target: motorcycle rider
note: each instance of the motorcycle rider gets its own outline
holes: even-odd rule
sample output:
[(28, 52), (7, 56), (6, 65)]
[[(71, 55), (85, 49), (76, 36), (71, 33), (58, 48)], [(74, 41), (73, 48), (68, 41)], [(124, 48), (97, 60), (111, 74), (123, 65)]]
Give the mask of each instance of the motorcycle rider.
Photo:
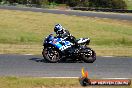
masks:
[(71, 42), (77, 47), (79, 46), (75, 37), (70, 34), (70, 32), (62, 27), (61, 24), (56, 24), (54, 28), (54, 32), (56, 33), (57, 37), (65, 38), (65, 39), (70, 41)]

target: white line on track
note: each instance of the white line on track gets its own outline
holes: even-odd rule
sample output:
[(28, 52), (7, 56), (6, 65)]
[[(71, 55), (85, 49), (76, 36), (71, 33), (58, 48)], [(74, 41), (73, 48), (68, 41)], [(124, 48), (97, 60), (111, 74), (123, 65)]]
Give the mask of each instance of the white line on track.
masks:
[(22, 54), (25, 55), (35, 55), (33, 54)]
[(65, 78), (69, 79), (70, 78), (80, 78), (78, 77), (39, 77), (42, 78), (63, 78), (61, 79)]
[(115, 57), (113, 56), (100, 56), (103, 57)]
[(132, 79), (132, 78), (100, 78), (103, 79)]
[[(80, 77), (39, 77), (42, 78), (52, 78), (50, 79), (55, 78), (61, 78), (64, 79), (62, 78), (66, 79), (70, 78), (74, 78), (78, 79)], [(132, 79), (132, 78), (96, 78), (99, 79)], [(91, 77), (90, 79), (92, 79)], [(94, 79), (95, 79), (95, 78), (94, 77)]]

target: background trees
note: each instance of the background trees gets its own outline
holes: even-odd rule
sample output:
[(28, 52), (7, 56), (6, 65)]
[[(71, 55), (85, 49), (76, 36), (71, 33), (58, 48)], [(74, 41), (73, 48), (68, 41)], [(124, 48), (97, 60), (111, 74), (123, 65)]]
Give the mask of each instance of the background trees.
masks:
[(105, 8), (118, 9), (123, 9), (127, 8), (127, 6), (124, 0), (68, 0), (68, 3), (66, 3), (70, 6), (76, 6), (89, 7), (101, 8)]
[(0, 2), (7, 2), (11, 4), (15, 3), (22, 4), (34, 4), (42, 6), (40, 5), (44, 6), (42, 5), (50, 5), (50, 3), (62, 4), (66, 4), (71, 7), (79, 6), (82, 7), (89, 7), (100, 8), (104, 8), (119, 9), (125, 9), (127, 6), (124, 0), (0, 0)]

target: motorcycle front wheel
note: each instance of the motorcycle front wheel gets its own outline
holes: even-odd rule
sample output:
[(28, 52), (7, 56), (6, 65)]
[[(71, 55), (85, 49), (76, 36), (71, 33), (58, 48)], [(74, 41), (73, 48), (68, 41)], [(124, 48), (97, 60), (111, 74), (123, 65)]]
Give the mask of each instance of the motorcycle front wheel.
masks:
[(59, 52), (56, 48), (52, 47), (47, 47), (43, 49), (42, 54), (45, 60), (51, 63), (54, 63), (59, 62), (61, 57), (60, 58), (60, 53)]
[(93, 49), (87, 48), (83, 50), (86, 52), (88, 52), (81, 55), (83, 61), (87, 63), (93, 63), (96, 59), (96, 55), (95, 51), (91, 50)]

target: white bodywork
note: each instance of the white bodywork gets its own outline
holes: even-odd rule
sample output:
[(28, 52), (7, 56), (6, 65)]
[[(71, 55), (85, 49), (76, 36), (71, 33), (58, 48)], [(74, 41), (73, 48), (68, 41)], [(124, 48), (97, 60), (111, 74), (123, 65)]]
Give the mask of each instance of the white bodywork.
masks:
[(84, 43), (89, 40), (89, 38), (85, 39), (86, 38), (81, 38), (78, 40), (78, 44)]

